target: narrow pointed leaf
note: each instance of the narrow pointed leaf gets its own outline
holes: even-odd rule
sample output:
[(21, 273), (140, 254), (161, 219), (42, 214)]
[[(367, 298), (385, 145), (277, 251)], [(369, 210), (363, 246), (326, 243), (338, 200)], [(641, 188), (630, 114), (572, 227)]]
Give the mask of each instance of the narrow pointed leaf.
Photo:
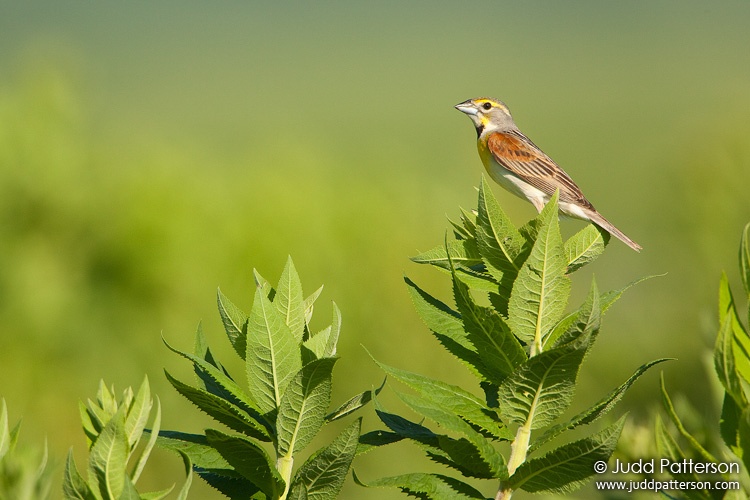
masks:
[(7, 407), (6, 402), (4, 398), (0, 398), (0, 459), (2, 459), (10, 449), (10, 435), (9, 431)]
[(240, 474), (254, 484), (269, 497), (275, 498), (284, 488), (284, 482), (267, 453), (254, 443), (244, 438), (228, 435), (212, 429), (206, 429), (206, 436), (208, 443), (217, 450), (228, 463)]
[(570, 291), (570, 281), (566, 274), (567, 262), (559, 229), (557, 210), (557, 196), (554, 196), (547, 204), (538, 217), (542, 224), (530, 254), (520, 270), (512, 288), (508, 310), (508, 324), (515, 335), (528, 344), (534, 344), (537, 351), (541, 350), (542, 340), (563, 316)]
[(564, 247), (567, 257), (569, 274), (577, 270), (593, 261), (603, 253), (610, 238), (609, 233), (593, 224), (589, 224), (565, 242)]
[(332, 305), (333, 309), (333, 317), (331, 327), (331, 332), (328, 337), (327, 342), (323, 351), (323, 357), (334, 357), (336, 354), (338, 340), (340, 335), (342, 320), (340, 310), (334, 301)]
[(246, 325), (248, 319), (247, 315), (231, 302), (219, 289), (217, 292), (217, 302), (219, 311), (228, 339), (239, 356), (244, 360), (246, 353), (246, 338), (247, 334)]
[(502, 210), (494, 196), (490, 187), (483, 175), (480, 183), (476, 236), (479, 251), (487, 264), (489, 272), (499, 279), (507, 272), (514, 276), (520, 268), (519, 257), (522, 253), (525, 242), (523, 238)]
[(356, 474), (353, 474), (354, 481), (361, 486), (368, 487), (394, 487), (411, 496), (424, 499), (445, 500), (461, 500), (465, 499), (478, 500), (485, 500), (485, 496), (468, 484), (447, 476), (436, 474), (415, 473), (378, 479), (366, 484), (361, 481)]
[(279, 456), (289, 456), (308, 445), (324, 423), (324, 417), (330, 404), (331, 392), (331, 377), (336, 358), (323, 358), (309, 363), (299, 371), (289, 385), (282, 398), (277, 417), (277, 450)]
[(303, 485), (307, 498), (317, 500), (333, 499), (337, 497), (345, 480), (356, 452), (361, 428), (361, 419), (357, 419), (344, 430), (331, 444), (320, 450), (306, 461), (298, 470), (292, 483), (292, 490), (297, 485)]
[(441, 245), (411, 258), (412, 262), (423, 264), (429, 264), (448, 269), (449, 268), (448, 255), (455, 265), (470, 267), (484, 264), (478, 250), (476, 241), (472, 239), (463, 239), (465, 240), (449, 241), (447, 247), (447, 254), (445, 245)]
[(309, 323), (312, 317), (314, 309), (314, 304), (322, 292), (324, 287), (321, 285), (318, 289), (305, 299), (304, 304), (306, 325), (309, 330)]
[(228, 427), (263, 441), (271, 441), (271, 436), (269, 430), (261, 421), (254, 418), (243, 409), (229, 401), (197, 388), (186, 385), (173, 377), (165, 369), (165, 374), (168, 380), (177, 391), (202, 411)]
[(134, 400), (132, 405), (128, 411), (125, 423), (125, 430), (128, 440), (129, 447), (132, 449), (136, 446), (146, 425), (153, 403), (151, 399), (148, 378), (145, 376), (143, 381)]
[(186, 477), (186, 479), (183, 485), (178, 494), (177, 500), (186, 500), (188, 497), (188, 493), (192, 484), (193, 475), (192, 474), (193, 469), (193, 465), (191, 460), (188, 455), (180, 452), (181, 458), (182, 456)]
[(635, 381), (649, 369), (659, 363), (671, 360), (667, 358), (663, 358), (645, 364), (638, 368), (633, 375), (622, 384), (611, 392), (604, 398), (588, 409), (578, 414), (566, 422), (554, 426), (545, 431), (540, 437), (533, 442), (529, 449), (529, 454), (550, 441), (564, 432), (593, 422), (610, 411), (618, 402)]
[[(687, 459), (687, 458), (677, 443), (668, 431), (659, 414), (657, 414), (655, 424), (656, 444), (659, 457), (666, 458), (673, 462), (680, 462)], [(704, 490), (688, 490), (684, 491), (686, 497), (690, 499), (710, 500), (712, 498), (710, 494)], [(701, 480), (696, 474), (688, 473), (671, 473), (673, 478), (680, 481), (689, 481), (695, 483)]]
[(188, 457), (196, 468), (210, 470), (229, 469), (230, 465), (221, 455), (216, 449), (209, 445), (205, 435), (201, 434), (191, 434), (173, 431), (160, 431), (157, 441), (159, 447)]
[(300, 279), (292, 260), (289, 256), (276, 289), (276, 293), (273, 303), (299, 344), (302, 340), (305, 324), (305, 306)]
[(703, 461), (715, 463), (719, 461), (701, 445), (694, 436), (689, 433), (683, 424), (676, 412), (670, 397), (666, 389), (663, 373), (662, 372), (660, 383), (662, 401), (668, 415), (680, 433), (690, 445), (696, 453), (698, 453), (703, 459)]
[(408, 394), (398, 393), (399, 398), (416, 412), (428, 418), (447, 430), (460, 433), (477, 449), (478, 454), (488, 467), (494, 477), (501, 478), (507, 475), (507, 469), (504, 458), (490, 443), (486, 438), (476, 431), (466, 422), (459, 417), (436, 404), (419, 397)]
[(547, 426), (565, 411), (570, 405), (574, 394), (576, 378), (586, 350), (586, 344), (577, 342), (546, 351), (532, 358), (528, 362), (521, 366), (500, 385), (499, 394), (500, 414), (516, 423), (524, 424), (531, 419), (533, 430)]
[(72, 448), (68, 454), (64, 471), (63, 494), (65, 499), (94, 500), (96, 498), (83, 478), (78, 471), (73, 458)]
[(750, 300), (750, 222), (744, 228), (741, 239), (740, 250), (740, 263), (741, 277), (748, 300)]
[(327, 415), (325, 417), (326, 422), (331, 422), (344, 417), (354, 412), (369, 403), (373, 398), (381, 392), (387, 379), (384, 379), (380, 387), (373, 390), (365, 391), (351, 398)]
[(598, 334), (601, 323), (601, 308), (599, 291), (594, 279), (592, 279), (591, 288), (586, 300), (579, 309), (574, 320), (568, 323), (568, 327), (563, 330), (559, 328), (563, 323), (559, 323), (544, 339), (544, 345), (564, 345), (573, 341), (582, 336), (586, 335), (592, 337), (589, 347), (593, 344), (593, 340)]
[(157, 396), (156, 403), (156, 411), (149, 438), (140, 455), (136, 462), (133, 472), (130, 477), (134, 485), (137, 482), (143, 470), (157, 439), (161, 423), (161, 408), (159, 400)]
[(260, 288), (258, 287), (248, 322), (246, 368), (249, 393), (263, 413), (272, 412), (278, 408), (287, 385), (301, 367), (301, 359), (299, 347), (294, 335), (286, 324), (284, 318)]
[(486, 372), (491, 375), (491, 382), (498, 384), (519, 365), (526, 360), (526, 353), (500, 314), (490, 308), (477, 305), (473, 299), (467, 286), (458, 279), (454, 272), (453, 279), (453, 289), (457, 306), (461, 314), (463, 325), (469, 339), (482, 361)]
[(509, 480), (509, 484), (515, 489), (520, 489), (530, 492), (551, 492), (566, 493), (577, 489), (589, 478), (594, 474), (594, 463), (598, 461), (608, 461), (616, 446), (626, 418), (622, 416), (616, 423), (592, 436), (560, 447), (539, 458), (531, 460), (521, 465)]
[(512, 435), (495, 412), (487, 407), (481, 399), (457, 386), (452, 385), (414, 373), (394, 368), (376, 361), (379, 366), (389, 375), (407, 385), (419, 393), (421, 397), (461, 417), (499, 439), (512, 439)]
[(163, 339), (167, 348), (192, 362), (218, 385), (222, 387), (233, 399), (233, 403), (241, 407), (249, 413), (256, 414), (261, 413), (258, 405), (252, 400), (248, 396), (239, 385), (222, 371), (205, 360), (191, 354), (180, 351), (174, 348)]
[(725, 392), (722, 406), (722, 410), (720, 418), (720, 434), (726, 445), (738, 456), (742, 456), (743, 452), (739, 447), (739, 428), (742, 411), (737, 405), (734, 399), (729, 394)]
[(732, 325), (734, 318), (734, 309), (732, 305), (725, 314), (722, 319), (714, 350), (714, 365), (720, 381), (726, 390), (737, 402), (739, 407), (743, 407), (747, 404), (736, 368), (734, 349), (734, 336)]
[(464, 363), (471, 372), (482, 379), (488, 380), (493, 377), (481, 359), (474, 344), (469, 341), (459, 314), (451, 309), (446, 305), (423, 290), (408, 278), (404, 278), (412, 301), (419, 316), (446, 349)]

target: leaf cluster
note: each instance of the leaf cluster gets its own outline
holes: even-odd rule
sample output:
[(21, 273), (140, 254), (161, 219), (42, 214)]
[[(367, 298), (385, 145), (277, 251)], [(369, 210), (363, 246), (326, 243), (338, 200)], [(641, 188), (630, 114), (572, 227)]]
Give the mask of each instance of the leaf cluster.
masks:
[[(124, 392), (120, 400), (116, 399), (114, 387), (108, 388), (101, 380), (95, 401), (90, 400), (79, 405), (80, 415), (89, 450), (85, 479), (76, 467), (71, 448), (66, 462), (63, 487), (64, 497), (68, 499), (93, 500), (156, 500), (164, 498), (173, 490), (174, 485), (161, 491), (138, 493), (136, 485), (156, 441), (161, 419), (160, 402), (156, 399), (156, 410), (148, 440), (142, 448), (138, 451), (153, 405), (148, 380), (145, 378), (136, 394), (129, 386)], [(180, 500), (185, 499), (191, 484), (190, 461), (184, 456), (187, 479), (178, 496)], [(129, 473), (128, 466), (132, 458), (134, 462)]]
[(295, 456), (309, 445), (325, 423), (335, 421), (357, 410), (372, 399), (373, 391), (361, 392), (330, 413), (332, 372), (337, 359), (336, 348), (341, 326), (341, 313), (334, 302), (332, 324), (316, 333), (310, 327), (314, 306), (323, 288), (304, 298), (301, 281), (290, 258), (275, 289), (256, 272), (256, 289), (251, 311), (247, 315), (219, 291), (217, 301), (225, 332), (235, 352), (244, 361), (246, 389), (242, 387), (223, 365), (213, 356), (201, 327), (197, 329), (193, 354), (167, 347), (191, 362), (196, 376), (196, 386), (183, 383), (167, 372), (167, 377), (176, 390), (202, 411), (235, 433), (209, 428), (202, 434), (161, 432), (159, 445), (182, 453), (191, 458), (197, 475), (228, 498), (279, 499), (333, 499), (341, 488), (355, 454), (360, 433), (360, 419), (351, 423), (329, 444), (311, 455), (292, 475)]
[[(613, 452), (625, 418), (590, 436), (540, 454), (539, 449), (566, 431), (595, 421), (611, 410), (637, 378), (660, 360), (640, 366), (630, 378), (586, 410), (565, 421), (557, 422), (573, 401), (579, 369), (599, 333), (602, 314), (628, 288), (601, 294), (593, 281), (586, 301), (571, 312), (566, 312), (571, 287), (570, 274), (596, 259), (604, 250), (610, 235), (590, 224), (564, 242), (559, 230), (557, 193), (536, 218), (517, 229), (499, 206), (485, 180), (481, 181), (476, 216), (463, 210), (459, 223), (451, 222), (455, 239), (413, 258), (415, 262), (432, 265), (448, 275), (453, 289), (453, 305), (444, 303), (407, 278), (406, 282), (417, 311), (439, 342), (474, 374), (483, 392), (483, 398), (457, 386), (378, 363), (389, 376), (407, 385), (416, 394), (398, 393), (401, 400), (413, 411), (438, 425), (441, 431), (433, 431), (422, 422), (411, 421), (377, 407), (379, 417), (388, 430), (362, 436), (367, 445), (382, 445), (406, 439), (419, 445), (430, 459), (467, 477), (500, 480), (498, 498), (508, 498), (517, 489), (533, 492), (568, 492), (581, 485), (593, 472), (594, 461), (607, 460)], [(393, 486), (421, 498), (486, 498), (464, 481), (438, 474), (409, 474), (372, 481), (368, 486)], [(500, 450), (502, 442), (511, 444), (508, 458)]]
[[(724, 393), (723, 397), (719, 430), (723, 442), (744, 465), (745, 475), (750, 468), (750, 336), (747, 331), (750, 324), (750, 222), (742, 232), (739, 255), (740, 271), (743, 287), (747, 323), (743, 324), (737, 304), (731, 290), (726, 273), (720, 279), (718, 307), (719, 326), (713, 353), (713, 366)], [(728, 456), (721, 460), (709, 451), (706, 446), (690, 433), (677, 413), (662, 378), (661, 390), (663, 404), (669, 419), (678, 431), (679, 440), (672, 435), (662, 419), (657, 414), (655, 426), (656, 443), (660, 454), (674, 462), (697, 456), (702, 462), (713, 463), (727, 462)], [(725, 498), (728, 494), (732, 498), (748, 498), (750, 491), (746, 483), (743, 491), (693, 490), (683, 492), (687, 498), (698, 499)], [(699, 477), (692, 473), (674, 474), (676, 479), (687, 481), (699, 481)], [(726, 480), (738, 478), (723, 474)], [(683, 441), (686, 445), (681, 446), (679, 441)]]
[(4, 397), (0, 402), (0, 499), (37, 500), (49, 498), (51, 489), (51, 473), (48, 461), (48, 452), (46, 442), (40, 459), (38, 453), (29, 453), (37, 450), (22, 449), (18, 447), (18, 440), (21, 424), (20, 420), (13, 428), (9, 427), (8, 411)]

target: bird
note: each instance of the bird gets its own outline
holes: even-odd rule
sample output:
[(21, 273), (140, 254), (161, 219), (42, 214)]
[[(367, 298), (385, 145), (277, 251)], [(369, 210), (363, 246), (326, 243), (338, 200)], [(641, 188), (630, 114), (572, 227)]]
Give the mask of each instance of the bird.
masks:
[(559, 210), (567, 216), (588, 221), (593, 223), (619, 239), (635, 251), (639, 251), (643, 248), (627, 236), (601, 215), (583, 194), (580, 188), (562, 168), (521, 132), (516, 125), (506, 104), (497, 99), (484, 97), (466, 100), (454, 107), (469, 116), (476, 128), (478, 153), (490, 177), (508, 191), (532, 203), (539, 213), (555, 192), (559, 189)]

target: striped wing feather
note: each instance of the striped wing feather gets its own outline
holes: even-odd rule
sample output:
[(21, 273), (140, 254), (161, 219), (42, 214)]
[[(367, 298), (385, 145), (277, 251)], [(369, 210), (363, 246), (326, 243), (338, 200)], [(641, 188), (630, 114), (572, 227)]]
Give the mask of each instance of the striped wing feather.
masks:
[(560, 193), (560, 201), (575, 204), (581, 207), (594, 210), (593, 206), (584, 196), (580, 189), (564, 170), (545, 154), (524, 135), (519, 131), (509, 131), (505, 132), (494, 132), (488, 138), (488, 148), (496, 161), (505, 168), (529, 184), (551, 196), (559, 187)]

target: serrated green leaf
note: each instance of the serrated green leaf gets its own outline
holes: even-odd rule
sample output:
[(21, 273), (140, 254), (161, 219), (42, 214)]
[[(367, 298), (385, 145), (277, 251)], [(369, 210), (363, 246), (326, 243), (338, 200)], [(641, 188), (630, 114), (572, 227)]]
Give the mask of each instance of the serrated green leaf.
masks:
[(247, 332), (246, 328), (248, 317), (243, 311), (236, 306), (218, 289), (217, 292), (217, 303), (219, 311), (226, 334), (230, 342), (237, 353), (242, 359), (245, 359), (246, 353), (246, 342)]
[(217, 384), (223, 388), (233, 399), (233, 403), (239, 406), (249, 413), (254, 415), (261, 413), (257, 404), (248, 397), (239, 385), (224, 372), (205, 360), (191, 354), (180, 351), (174, 348), (163, 339), (166, 346), (173, 352), (187, 359), (200, 369)]
[(488, 271), (500, 281), (507, 272), (514, 276), (520, 269), (519, 258), (522, 254), (525, 241), (507, 216), (502, 210), (484, 176), (482, 176), (479, 192), (476, 238), (479, 251), (487, 265)]
[(541, 225), (536, 240), (529, 256), (523, 264), (513, 285), (508, 307), (508, 324), (515, 335), (524, 342), (532, 346), (532, 354), (542, 351), (542, 340), (563, 316), (570, 291), (570, 280), (566, 274), (567, 266), (562, 240), (559, 230), (556, 193), (539, 215)]
[(384, 379), (380, 387), (373, 390), (367, 390), (351, 398), (334, 410), (325, 416), (326, 422), (331, 422), (344, 417), (354, 412), (369, 403), (373, 398), (381, 392), (387, 379)]
[(88, 482), (91, 488), (96, 490), (106, 499), (112, 499), (119, 498), (125, 487), (126, 468), (129, 450), (124, 426), (126, 406), (122, 406), (112, 417), (101, 432), (91, 447), (88, 466)]
[(88, 485), (78, 471), (73, 456), (71, 447), (68, 454), (64, 472), (63, 495), (66, 500), (78, 499), (79, 500), (95, 500), (96, 496), (91, 491)]
[(586, 342), (576, 342), (551, 349), (531, 358), (510, 375), (500, 386), (498, 398), (500, 407), (500, 414), (511, 421), (521, 424), (531, 421), (531, 430), (547, 426), (568, 408), (574, 395), (576, 378), (587, 348)]
[(459, 314), (451, 309), (446, 305), (423, 290), (408, 278), (404, 277), (410, 296), (419, 316), (440, 342), (448, 351), (459, 359), (476, 376), (486, 380), (493, 377), (479, 356), (473, 343), (469, 341)]
[(372, 481), (368, 484), (363, 483), (354, 472), (353, 479), (358, 485), (366, 487), (393, 487), (398, 488), (403, 492), (419, 498), (435, 500), (448, 500), (477, 499), (485, 500), (485, 496), (471, 486), (448, 476), (436, 474), (415, 473), (383, 478)]
[(563, 324), (561, 321), (543, 340), (544, 345), (564, 345), (584, 336), (592, 337), (589, 343), (589, 349), (598, 333), (601, 323), (601, 312), (600, 297), (596, 281), (592, 278), (591, 288), (586, 300), (578, 310), (575, 319), (569, 323), (565, 331), (557, 327)]
[(609, 233), (593, 224), (588, 224), (564, 243), (565, 254), (567, 255), (568, 267), (568, 275), (595, 260), (603, 253), (610, 238)]
[(450, 241), (447, 245), (447, 254), (445, 245), (441, 245), (411, 258), (413, 262), (421, 264), (429, 264), (447, 269), (449, 268), (448, 255), (455, 265), (460, 265), (468, 267), (483, 265), (482, 259), (479, 253), (476, 241), (472, 239), (463, 239), (465, 240)]
[(406, 438), (405, 437), (397, 433), (379, 430), (377, 431), (371, 431), (360, 436), (359, 444), (357, 448), (356, 455), (359, 455), (367, 452), (374, 448), (398, 442)]
[(326, 500), (336, 498), (346, 478), (356, 451), (361, 428), (361, 418), (351, 424), (329, 445), (310, 457), (298, 470), (292, 482), (292, 491), (298, 485), (304, 485), (304, 490), (307, 498), (317, 500)]
[(496, 438), (509, 440), (513, 437), (494, 410), (487, 408), (483, 401), (462, 388), (404, 370), (397, 369), (376, 361), (378, 365), (389, 375), (407, 385), (419, 393), (421, 397), (464, 419), (485, 431)]
[(188, 457), (197, 469), (213, 470), (230, 469), (229, 463), (220, 455), (218, 451), (209, 445), (205, 435), (184, 433), (175, 431), (160, 431), (157, 440), (157, 444), (159, 447)]
[(267, 453), (253, 442), (241, 437), (228, 435), (212, 429), (206, 429), (206, 438), (209, 445), (215, 448), (228, 463), (240, 474), (254, 484), (264, 493), (270, 497), (276, 498), (279, 493), (284, 491), (284, 482)]
[(539, 458), (531, 460), (521, 465), (507, 481), (513, 489), (520, 489), (530, 492), (556, 492), (565, 493), (575, 490), (594, 474), (594, 463), (598, 461), (608, 461), (616, 446), (625, 421), (624, 415), (614, 424), (591, 436), (560, 447)]
[(545, 431), (540, 437), (533, 442), (529, 448), (529, 454), (539, 448), (564, 432), (593, 422), (610, 411), (620, 400), (625, 393), (642, 374), (655, 365), (671, 359), (663, 358), (645, 364), (639, 367), (630, 378), (590, 408), (578, 414), (566, 422), (554, 426)]
[(276, 289), (276, 294), (273, 302), (282, 317), (299, 344), (302, 340), (306, 323), (305, 318), (305, 307), (301, 282), (291, 257), (288, 258)]
[(165, 369), (165, 374), (168, 380), (177, 391), (202, 411), (233, 430), (246, 434), (262, 441), (271, 441), (271, 431), (259, 420), (253, 417), (240, 407), (225, 399), (221, 398), (201, 389), (195, 388), (181, 382), (173, 377)]
[(289, 456), (304, 448), (313, 438), (324, 423), (324, 417), (330, 404), (331, 394), (331, 382), (332, 370), (337, 358), (323, 358), (309, 363), (298, 372), (289, 385), (281, 400), (276, 423), (277, 435), (277, 452), (280, 457)]
[(284, 319), (270, 300), (266, 297), (261, 288), (257, 288), (252, 309), (248, 321), (246, 368), (249, 393), (263, 413), (272, 412), (278, 408), (287, 386), (301, 367), (301, 358), (299, 345)]
[(680, 433), (695, 451), (702, 457), (704, 461), (715, 463), (719, 461), (701, 445), (686, 429), (676, 412), (670, 397), (666, 389), (663, 373), (662, 372), (660, 380), (660, 386), (663, 405), (668, 415)]
[(428, 418), (447, 430), (460, 433), (464, 437), (476, 448), (477, 452), (488, 468), (493, 477), (500, 478), (507, 476), (507, 468), (504, 457), (492, 446), (486, 438), (472, 428), (469, 424), (459, 417), (436, 404), (423, 398), (409, 394), (397, 393), (400, 399), (416, 412)]
[(453, 288), (455, 300), (461, 315), (463, 326), (469, 340), (483, 363), (484, 372), (491, 377), (489, 381), (499, 385), (515, 368), (526, 360), (526, 353), (500, 314), (491, 308), (480, 306), (473, 299), (467, 286), (459, 280), (454, 272), (453, 277)]
[[(196, 473), (209, 485), (231, 500), (249, 500), (264, 499), (268, 498), (251, 482), (241, 477), (232, 470), (210, 470), (196, 469)], [(259, 497), (255, 495), (264, 495)], [(229, 474), (234, 472), (234, 475)]]

